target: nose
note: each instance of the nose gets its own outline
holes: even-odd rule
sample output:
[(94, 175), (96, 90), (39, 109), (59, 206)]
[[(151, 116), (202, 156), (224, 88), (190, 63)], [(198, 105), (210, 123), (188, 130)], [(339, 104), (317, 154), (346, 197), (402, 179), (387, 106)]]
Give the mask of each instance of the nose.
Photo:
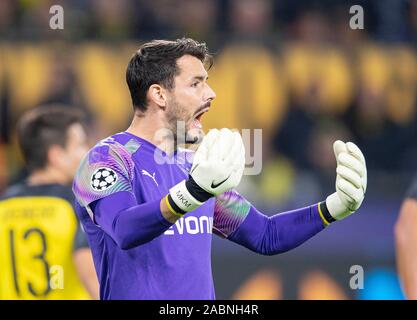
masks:
[(216, 94), (211, 87), (207, 84), (206, 87), (207, 88), (206, 91), (206, 96), (205, 94), (206, 101), (211, 101), (215, 99), (216, 98)]

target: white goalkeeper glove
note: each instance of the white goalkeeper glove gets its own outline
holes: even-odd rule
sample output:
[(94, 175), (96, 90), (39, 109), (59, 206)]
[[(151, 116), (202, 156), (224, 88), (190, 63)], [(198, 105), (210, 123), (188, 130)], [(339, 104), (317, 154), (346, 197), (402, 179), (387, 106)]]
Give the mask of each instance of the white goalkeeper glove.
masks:
[(171, 211), (180, 215), (195, 209), (209, 199), (235, 187), (240, 183), (243, 174), (245, 163), (245, 151), (243, 141), (239, 133), (225, 128), (220, 130), (216, 129), (210, 130), (195, 153), (189, 179), (183, 181), (171, 188), (167, 198), (167, 202)]
[(345, 143), (339, 140), (334, 143), (333, 148), (337, 163), (336, 192), (328, 196), (325, 203), (328, 211), (331, 217), (327, 217), (324, 213), (327, 222), (331, 222), (335, 220), (341, 220), (353, 213), (359, 208), (363, 201), (367, 186), (367, 172), (365, 159), (361, 151), (354, 143), (350, 142)]

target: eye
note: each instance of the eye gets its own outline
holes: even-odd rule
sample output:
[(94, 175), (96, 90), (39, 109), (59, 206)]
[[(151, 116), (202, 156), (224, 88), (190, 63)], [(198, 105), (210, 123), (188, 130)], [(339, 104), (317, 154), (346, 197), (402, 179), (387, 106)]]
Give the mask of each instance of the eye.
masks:
[(197, 87), (199, 83), (200, 82), (194, 82), (194, 84), (193, 82), (191, 86), (193, 87)]

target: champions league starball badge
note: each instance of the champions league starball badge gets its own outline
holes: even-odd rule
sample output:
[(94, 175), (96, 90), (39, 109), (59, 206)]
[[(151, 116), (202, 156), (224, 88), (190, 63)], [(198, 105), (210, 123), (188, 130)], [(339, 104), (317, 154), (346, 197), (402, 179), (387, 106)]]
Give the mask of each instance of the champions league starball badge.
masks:
[(105, 167), (101, 168), (99, 168), (95, 170), (91, 178), (91, 187), (96, 191), (103, 191), (108, 189), (114, 185), (116, 183), (117, 179), (117, 175), (115, 171), (109, 168)]

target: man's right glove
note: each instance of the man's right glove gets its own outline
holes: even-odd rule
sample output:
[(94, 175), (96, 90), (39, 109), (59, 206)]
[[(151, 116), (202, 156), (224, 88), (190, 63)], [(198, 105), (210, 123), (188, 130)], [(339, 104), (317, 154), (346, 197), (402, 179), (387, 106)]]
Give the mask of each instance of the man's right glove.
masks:
[(243, 141), (239, 133), (225, 128), (219, 130), (213, 129), (205, 136), (194, 157), (189, 179), (183, 181), (171, 188), (167, 198), (167, 204), (171, 211), (180, 215), (184, 214), (197, 208), (210, 198), (218, 195), (237, 186), (240, 182), (242, 177), (245, 165), (245, 151)]

